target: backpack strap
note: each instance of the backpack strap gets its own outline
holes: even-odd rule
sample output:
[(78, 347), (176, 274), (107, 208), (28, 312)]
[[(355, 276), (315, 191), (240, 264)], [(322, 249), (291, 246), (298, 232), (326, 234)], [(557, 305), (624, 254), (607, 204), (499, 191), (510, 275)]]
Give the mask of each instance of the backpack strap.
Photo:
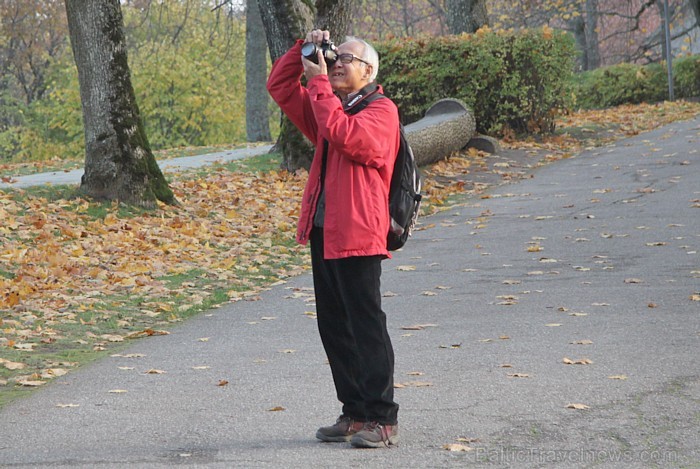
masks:
[(386, 97), (378, 91), (379, 87), (374, 81), (363, 88), (347, 103), (343, 106), (345, 113), (352, 115), (356, 114), (365, 108), (369, 104), (377, 99)]

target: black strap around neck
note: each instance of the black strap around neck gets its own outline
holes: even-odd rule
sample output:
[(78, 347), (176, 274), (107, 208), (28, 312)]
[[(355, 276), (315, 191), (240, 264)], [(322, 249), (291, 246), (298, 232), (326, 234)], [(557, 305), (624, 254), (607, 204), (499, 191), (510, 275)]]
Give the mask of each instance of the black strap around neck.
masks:
[(384, 97), (384, 95), (378, 92), (379, 87), (376, 82), (372, 82), (363, 88), (351, 99), (343, 106), (344, 111), (349, 114), (355, 114), (359, 112), (374, 100)]

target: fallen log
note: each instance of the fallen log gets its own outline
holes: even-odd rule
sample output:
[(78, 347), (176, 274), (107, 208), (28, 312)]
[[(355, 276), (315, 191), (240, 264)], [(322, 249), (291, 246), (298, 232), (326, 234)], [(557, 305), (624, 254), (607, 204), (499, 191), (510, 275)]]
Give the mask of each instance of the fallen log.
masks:
[(456, 99), (448, 98), (438, 101), (432, 105), (421, 119), (405, 126), (406, 137), (413, 151), (416, 162), (420, 166), (436, 162), (445, 158), (455, 151), (463, 149), (475, 134), (475, 119), (473, 114), (466, 104)]

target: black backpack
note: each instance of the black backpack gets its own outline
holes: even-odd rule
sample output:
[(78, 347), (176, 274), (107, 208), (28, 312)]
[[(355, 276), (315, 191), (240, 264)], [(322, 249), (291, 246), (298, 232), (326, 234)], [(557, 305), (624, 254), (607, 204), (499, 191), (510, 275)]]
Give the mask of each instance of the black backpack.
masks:
[[(389, 251), (400, 249), (411, 235), (419, 214), (421, 198), (421, 177), (411, 148), (406, 138), (403, 126), (400, 123), (400, 144), (391, 179), (389, 195), (389, 212), (391, 220), (390, 228), (387, 237), (387, 247)], [(375, 92), (358, 102), (357, 97), (349, 103), (351, 107), (346, 106), (346, 113), (355, 114), (363, 109), (374, 100), (384, 98), (383, 94)]]

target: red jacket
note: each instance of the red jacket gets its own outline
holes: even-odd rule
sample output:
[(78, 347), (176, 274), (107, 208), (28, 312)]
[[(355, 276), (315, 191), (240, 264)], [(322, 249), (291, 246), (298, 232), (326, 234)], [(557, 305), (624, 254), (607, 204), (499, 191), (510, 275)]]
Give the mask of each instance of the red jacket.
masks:
[(338, 97), (334, 94), (326, 75), (318, 75), (309, 80), (305, 89), (300, 83), (303, 67), (301, 61), (301, 44), (301, 39), (273, 65), (267, 84), (268, 92), (288, 117), (316, 146), (303, 196), (296, 240), (303, 245), (307, 243), (313, 224), (313, 218), (320, 191), (321, 168), (324, 138), (329, 142), (325, 178), (324, 254), (326, 259), (378, 255), (390, 257), (387, 247), (387, 235), (389, 228), (388, 196), (392, 172), (399, 145), (399, 116), (395, 105), (390, 99), (377, 99), (356, 115), (346, 114)]

